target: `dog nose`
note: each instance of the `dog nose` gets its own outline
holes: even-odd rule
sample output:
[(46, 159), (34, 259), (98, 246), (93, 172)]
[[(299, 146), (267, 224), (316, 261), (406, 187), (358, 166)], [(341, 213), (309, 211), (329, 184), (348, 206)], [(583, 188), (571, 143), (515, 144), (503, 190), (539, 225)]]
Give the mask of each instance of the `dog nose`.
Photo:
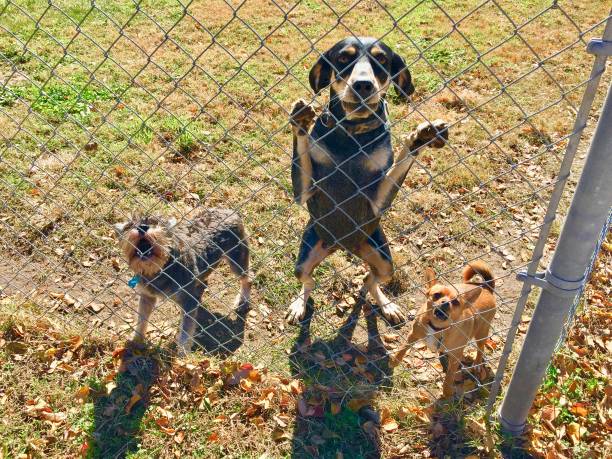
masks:
[(137, 229), (140, 236), (144, 236), (148, 230), (149, 228), (149, 226), (147, 225), (139, 225)]
[(438, 319), (442, 320), (446, 320), (448, 319), (448, 315), (446, 311), (448, 308), (448, 303), (445, 303), (440, 306), (434, 310), (434, 314)]
[(373, 82), (369, 80), (357, 80), (352, 85), (353, 90), (360, 96), (363, 98), (370, 96), (372, 94), (374, 87)]

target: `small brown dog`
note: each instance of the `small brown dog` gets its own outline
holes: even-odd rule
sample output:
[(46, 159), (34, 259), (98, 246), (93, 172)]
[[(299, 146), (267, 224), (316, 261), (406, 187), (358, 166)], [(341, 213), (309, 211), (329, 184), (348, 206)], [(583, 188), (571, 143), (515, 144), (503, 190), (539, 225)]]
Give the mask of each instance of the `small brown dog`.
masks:
[[(490, 268), (482, 261), (476, 260), (463, 269), (463, 283), (455, 286), (448, 286), (439, 283), (432, 268), (427, 268), (425, 276), (427, 291), (427, 303), (422, 306), (407, 343), (392, 359), (393, 366), (399, 365), (411, 345), (419, 339), (425, 338), (428, 346), (432, 351), (440, 354), (440, 359), (446, 373), (443, 385), (443, 394), (445, 398), (453, 395), (454, 377), (460, 366), (465, 346), (473, 337), (478, 349), (474, 367), (479, 368), (477, 376), (482, 378), (485, 341), (489, 334), (491, 323), (494, 318), (496, 305), (494, 294), (495, 283)], [(471, 281), (476, 274), (480, 275), (484, 282)]]

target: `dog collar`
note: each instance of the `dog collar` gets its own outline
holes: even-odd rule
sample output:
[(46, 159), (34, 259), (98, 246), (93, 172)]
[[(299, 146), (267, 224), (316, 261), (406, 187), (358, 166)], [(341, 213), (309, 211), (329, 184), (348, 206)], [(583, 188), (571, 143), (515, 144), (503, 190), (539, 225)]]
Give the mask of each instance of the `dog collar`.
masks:
[(130, 279), (127, 284), (128, 284), (129, 287), (133, 289), (141, 282), (141, 278), (140, 275), (136, 275)]
[(389, 127), (387, 105), (386, 100), (383, 100), (381, 106), (369, 119), (353, 121), (354, 120), (342, 119), (339, 123), (331, 112), (329, 103), (325, 108), (321, 118), (323, 123), (327, 128), (331, 129), (339, 125), (350, 135), (357, 135), (369, 132), (383, 125)]
[(436, 332), (440, 332), (445, 330), (449, 328), (450, 327), (445, 327), (441, 328), (434, 326), (430, 320), (428, 323), (428, 326), (434, 330)]

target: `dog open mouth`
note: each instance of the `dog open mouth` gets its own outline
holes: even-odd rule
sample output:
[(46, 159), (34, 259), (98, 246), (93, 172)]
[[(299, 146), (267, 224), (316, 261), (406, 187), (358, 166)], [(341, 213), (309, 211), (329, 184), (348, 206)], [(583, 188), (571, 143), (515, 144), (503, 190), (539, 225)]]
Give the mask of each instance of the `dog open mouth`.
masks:
[(145, 260), (153, 256), (154, 252), (152, 243), (145, 237), (139, 239), (139, 241), (136, 247), (135, 255), (142, 260)]
[(344, 110), (348, 115), (360, 115), (360, 117), (367, 117), (376, 112), (378, 108), (378, 102), (373, 103), (359, 102), (351, 102), (342, 100), (341, 103)]

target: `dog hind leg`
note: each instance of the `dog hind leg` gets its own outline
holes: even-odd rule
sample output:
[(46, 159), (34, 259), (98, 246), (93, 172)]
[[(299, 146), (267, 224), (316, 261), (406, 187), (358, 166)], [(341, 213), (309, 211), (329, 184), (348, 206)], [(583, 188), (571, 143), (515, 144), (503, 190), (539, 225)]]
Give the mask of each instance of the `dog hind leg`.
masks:
[(382, 228), (378, 227), (367, 240), (361, 244), (356, 254), (369, 265), (370, 271), (364, 281), (364, 288), (368, 290), (380, 308), (384, 317), (393, 324), (398, 324), (404, 321), (404, 317), (398, 305), (393, 302), (384, 294), (380, 288), (380, 284), (388, 281), (391, 279), (393, 271), (392, 259), (387, 240)]
[(249, 259), (250, 257), (248, 243), (243, 234), (239, 239), (237, 238), (236, 243), (233, 248), (228, 251), (225, 256), (229, 264), (231, 270), (240, 280), (240, 292), (237, 296), (234, 302), (234, 308), (239, 314), (247, 312), (250, 306), (250, 294), (252, 285), (251, 274), (249, 270)]
[(310, 222), (303, 235), (297, 262), (295, 269), (295, 275), (302, 284), (302, 289), (299, 295), (290, 305), (286, 314), (287, 321), (291, 324), (298, 324), (304, 317), (306, 312), (307, 302), (315, 284), (312, 274), (314, 269), (332, 252), (323, 246), (323, 242), (319, 238)]
[(195, 288), (182, 291), (176, 299), (176, 301), (182, 309), (182, 316), (180, 330), (177, 339), (177, 348), (179, 355), (184, 356), (190, 352), (193, 344), (194, 333), (197, 325), (198, 310), (201, 306), (201, 297), (204, 290)]

